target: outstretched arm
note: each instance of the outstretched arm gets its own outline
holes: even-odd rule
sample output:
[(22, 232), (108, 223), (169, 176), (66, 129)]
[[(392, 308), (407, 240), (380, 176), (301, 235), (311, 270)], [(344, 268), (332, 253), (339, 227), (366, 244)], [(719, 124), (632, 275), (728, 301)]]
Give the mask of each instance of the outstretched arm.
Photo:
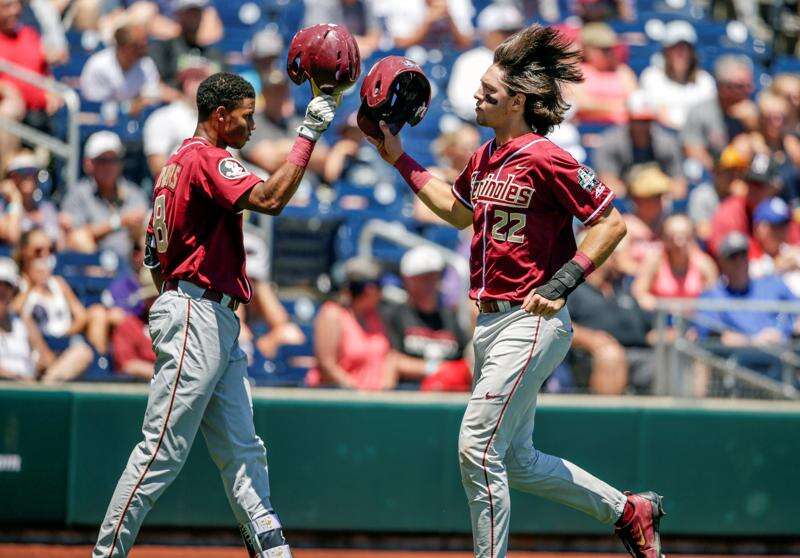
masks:
[(298, 129), (298, 136), (286, 161), (265, 181), (258, 183), (237, 201), (237, 207), (271, 215), (279, 214), (294, 194), (302, 179), (316, 142), (332, 121), (336, 111), (336, 102), (330, 95), (319, 95), (309, 103), (303, 123)]
[(463, 229), (471, 225), (473, 220), (472, 210), (456, 198), (452, 190), (452, 186), (446, 182), (434, 177), (425, 169), (404, 152), (399, 136), (392, 135), (386, 122), (381, 122), (380, 127), (385, 137), (381, 142), (370, 137), (367, 138), (377, 149), (382, 158), (387, 162), (397, 168), (417, 196), (438, 216), (458, 229)]

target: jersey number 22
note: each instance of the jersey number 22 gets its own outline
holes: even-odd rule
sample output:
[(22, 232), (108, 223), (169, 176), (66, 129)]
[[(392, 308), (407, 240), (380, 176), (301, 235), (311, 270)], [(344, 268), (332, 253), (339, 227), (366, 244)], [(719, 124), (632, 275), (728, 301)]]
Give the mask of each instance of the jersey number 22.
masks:
[(526, 227), (526, 214), (514, 212), (510, 213), (496, 208), (493, 216), (492, 237), (496, 240), (503, 242), (519, 243), (520, 244), (524, 243), (525, 237), (518, 232)]

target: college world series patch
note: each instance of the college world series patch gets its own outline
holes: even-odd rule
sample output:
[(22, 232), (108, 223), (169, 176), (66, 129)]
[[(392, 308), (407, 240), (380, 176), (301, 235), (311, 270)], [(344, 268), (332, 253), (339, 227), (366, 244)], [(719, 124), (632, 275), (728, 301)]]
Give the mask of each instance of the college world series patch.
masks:
[(223, 177), (233, 180), (241, 178), (250, 174), (240, 162), (233, 158), (226, 158), (221, 160), (218, 165), (218, 170)]
[(585, 166), (582, 166), (577, 170), (578, 182), (581, 188), (594, 195), (594, 197), (599, 197), (604, 192), (605, 188), (598, 178), (593, 170)]

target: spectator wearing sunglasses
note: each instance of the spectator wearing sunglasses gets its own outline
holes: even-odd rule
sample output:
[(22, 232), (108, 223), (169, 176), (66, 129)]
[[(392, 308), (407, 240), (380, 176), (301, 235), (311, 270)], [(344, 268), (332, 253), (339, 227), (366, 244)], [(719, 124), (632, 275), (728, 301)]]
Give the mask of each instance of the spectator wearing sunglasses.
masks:
[[(80, 376), (92, 362), (93, 352), (81, 334), (87, 331), (87, 311), (64, 279), (53, 274), (55, 263), (52, 242), (41, 229), (34, 229), (22, 235), (17, 255), (17, 259), (23, 279), (20, 284), (20, 291), (13, 304), (13, 309), (24, 319), (31, 320), (43, 335), (51, 350), (58, 355), (61, 366), (50, 368), (42, 378), (44, 383), (58, 383), (74, 379)], [(90, 338), (102, 334), (95, 329), (98, 324), (92, 321), (87, 334)]]
[(148, 205), (148, 199), (140, 188), (122, 176), (122, 144), (117, 134), (109, 131), (100, 131), (90, 136), (86, 143), (84, 153), (84, 167), (87, 177), (75, 185), (65, 196), (62, 205), (62, 210), (69, 218), (72, 229), (67, 240), (68, 247), (73, 250), (90, 253), (99, 250), (108, 250), (116, 253), (121, 261), (126, 261), (133, 247), (129, 232), (139, 230), (144, 222)]
[(14, 156), (9, 162), (6, 180), (0, 182), (0, 195), (2, 195), (3, 212), (0, 218), (0, 239), (11, 245), (17, 245), (21, 234), (35, 228), (40, 228), (45, 232), (52, 242), (56, 243), (62, 238), (59, 215), (56, 206), (50, 200), (45, 198), (40, 186), (40, 176), (44, 171), (36, 158), (31, 152), (23, 151)]

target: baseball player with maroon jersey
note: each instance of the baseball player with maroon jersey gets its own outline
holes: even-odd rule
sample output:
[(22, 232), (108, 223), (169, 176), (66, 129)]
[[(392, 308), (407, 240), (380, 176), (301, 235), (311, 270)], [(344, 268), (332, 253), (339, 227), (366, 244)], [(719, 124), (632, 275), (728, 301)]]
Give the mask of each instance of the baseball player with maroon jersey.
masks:
[[(459, 457), (463, 482), (470, 508), (476, 558), (506, 557), (510, 511), (509, 487), (546, 497), (586, 513), (607, 524), (614, 524), (616, 532), (634, 558), (661, 558), (659, 522), (664, 510), (656, 493), (629, 494), (616, 489), (572, 463), (533, 448), (534, 416), (539, 388), (570, 349), (572, 330), (565, 300), (595, 267), (603, 263), (626, 233), (624, 222), (611, 203), (615, 194), (597, 179), (592, 170), (577, 163), (571, 156), (543, 136), (562, 121), (567, 106), (561, 92), (562, 85), (580, 81), (579, 54), (551, 28), (532, 26), (514, 35), (496, 49), (493, 65), (487, 70), (475, 95), (477, 122), (494, 130), (495, 138), (478, 149), (452, 186), (434, 177), (404, 152), (395, 128), (384, 118), (378, 123), (380, 134), (371, 134), (369, 125), (363, 126), (385, 160), (396, 167), (422, 201), (440, 217), (460, 229), (472, 226), (470, 294), (480, 309), (474, 334), (475, 384), (460, 430)], [(398, 69), (378, 63), (365, 79), (383, 83), (392, 82)], [(577, 248), (571, 226), (575, 217), (588, 229), (584, 241)], [(402, 95), (391, 104), (402, 107), (406, 114), (419, 114), (419, 107), (403, 107)], [(381, 99), (366, 99), (378, 107)], [(369, 107), (365, 107), (363, 117), (370, 118)]]
[(253, 175), (225, 149), (243, 147), (254, 128), (255, 92), (243, 78), (232, 74), (218, 72), (200, 84), (197, 95), (198, 125), (193, 137), (187, 139), (169, 159), (155, 183), (152, 215), (147, 233), (146, 262), (162, 292), (150, 310), (149, 328), (157, 360), (143, 425), (144, 439), (134, 448), (110, 502), (92, 555), (96, 558), (127, 557), (148, 510), (179, 473), (200, 428), (219, 471), (250, 557), (281, 558), (292, 556), (271, 503), (265, 449), (254, 428), (245, 354), (238, 344), (239, 322), (235, 313), (237, 306), (250, 300), (251, 290), (245, 271), (241, 213), (244, 209), (277, 215), (293, 195), (303, 175), (315, 143), (331, 122), (337, 105), (329, 95), (320, 95), (310, 101), (295, 144), (285, 163), (265, 182)]

